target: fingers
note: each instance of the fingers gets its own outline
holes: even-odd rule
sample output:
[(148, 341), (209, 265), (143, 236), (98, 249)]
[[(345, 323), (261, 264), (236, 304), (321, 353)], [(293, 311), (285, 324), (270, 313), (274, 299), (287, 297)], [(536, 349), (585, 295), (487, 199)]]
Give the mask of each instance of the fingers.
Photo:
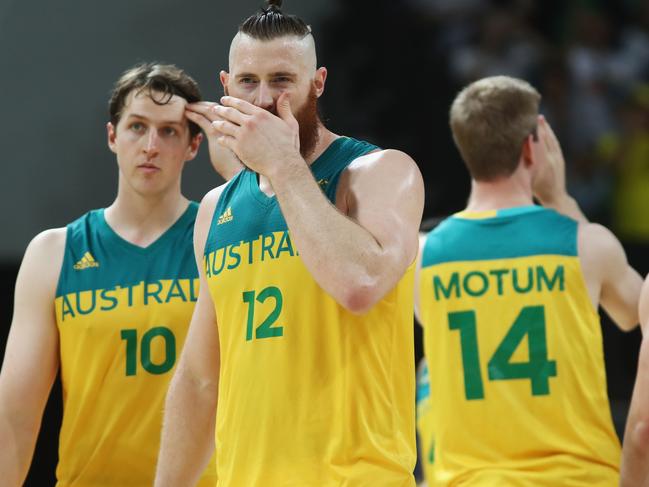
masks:
[(240, 128), (239, 126), (230, 122), (226, 120), (217, 120), (211, 123), (212, 126), (219, 134), (233, 137), (237, 137), (236, 136)]
[(286, 122), (290, 124), (297, 124), (297, 122), (293, 115), (291, 110), (290, 99), (289, 95), (285, 92), (282, 92), (277, 101), (277, 112), (279, 117)]
[(542, 114), (539, 118), (539, 126), (543, 132), (543, 138), (545, 143), (548, 150), (555, 152), (561, 152), (560, 144), (555, 134), (550, 125)]
[(211, 121), (203, 115), (189, 110), (185, 110), (185, 115), (189, 120), (197, 124), (205, 133), (209, 133), (211, 126)]
[(222, 105), (228, 107), (233, 108), (244, 114), (249, 115), (253, 115), (263, 109), (241, 99), (229, 96), (223, 96), (221, 100)]

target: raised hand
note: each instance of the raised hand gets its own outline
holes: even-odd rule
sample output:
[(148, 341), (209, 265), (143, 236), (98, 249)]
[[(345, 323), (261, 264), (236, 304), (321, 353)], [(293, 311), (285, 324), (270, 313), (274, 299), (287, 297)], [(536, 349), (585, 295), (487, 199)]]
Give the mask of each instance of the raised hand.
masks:
[(219, 104), (207, 101), (187, 104), (185, 115), (188, 119), (196, 124), (203, 130), (207, 137), (210, 157), (211, 162), (214, 168), (226, 181), (230, 179), (243, 168), (243, 165), (237, 156), (228, 148), (218, 143), (217, 139), (223, 135), (214, 127), (214, 122), (222, 120), (218, 115), (215, 109)]
[(212, 124), (221, 135), (217, 140), (219, 144), (231, 150), (249, 168), (273, 180), (273, 175), (283, 167), (285, 163), (295, 162), (298, 158), (303, 161), (300, 154), (299, 133), (298, 123), (292, 113), (288, 94), (282, 93), (277, 101), (277, 116), (264, 109), (237, 98), (226, 96), (221, 99), (222, 106), (216, 106), (214, 110), (221, 120), (216, 121)]
[(552, 129), (549, 124), (541, 114), (538, 118), (538, 151), (536, 151), (538, 166), (532, 182), (534, 195), (544, 204), (557, 201), (565, 196), (567, 192), (566, 188), (565, 173), (565, 163), (561, 148), (557, 139)]

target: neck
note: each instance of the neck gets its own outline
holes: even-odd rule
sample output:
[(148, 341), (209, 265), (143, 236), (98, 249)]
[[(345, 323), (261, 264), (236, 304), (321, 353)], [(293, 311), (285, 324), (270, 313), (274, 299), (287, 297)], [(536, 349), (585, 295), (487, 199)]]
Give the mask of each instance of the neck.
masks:
[(156, 240), (177, 221), (187, 208), (189, 202), (180, 192), (179, 188), (156, 195), (141, 195), (132, 190), (124, 189), (125, 184), (120, 184), (117, 197), (113, 203), (105, 210), (105, 217), (107, 222), (115, 232), (132, 244), (145, 247), (152, 243)]
[(532, 191), (530, 185), (521, 184), (521, 181), (514, 178), (505, 178), (490, 182), (472, 180), (472, 186), (471, 193), (466, 210), (471, 211), (480, 211), (501, 209), (522, 206), (533, 205), (533, 200)]
[(339, 136), (330, 131), (320, 123), (318, 125), (318, 140), (312, 152), (304, 159), (309, 166), (315, 162), (329, 146), (333, 141), (339, 137)]

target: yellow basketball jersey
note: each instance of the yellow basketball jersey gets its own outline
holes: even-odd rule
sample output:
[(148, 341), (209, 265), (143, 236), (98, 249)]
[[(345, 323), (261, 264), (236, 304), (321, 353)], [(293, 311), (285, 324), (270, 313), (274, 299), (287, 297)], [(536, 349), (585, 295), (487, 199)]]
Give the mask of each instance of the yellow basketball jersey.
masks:
[[(60, 435), (57, 487), (150, 487), (153, 483), (160, 438), (164, 400), (168, 385), (183, 344), (198, 293), (197, 271), (193, 255), (192, 236), (197, 204), (192, 202), (186, 212), (164, 235), (144, 250), (120, 238), (106, 223), (102, 210), (92, 211), (68, 226), (65, 253), (55, 301), (56, 318), (60, 337), (60, 356), (63, 393), (63, 420)], [(213, 461), (199, 484), (203, 487), (216, 485), (215, 467)]]
[(430, 396), (430, 383), (428, 367), (424, 357), (419, 365), (417, 373), (416, 416), (416, 422), (418, 437), (418, 462), (425, 479), (433, 479), (432, 469), (434, 462), (434, 457), (435, 451), (433, 427), (434, 416)]
[[(277, 202), (260, 191), (255, 172), (243, 171), (226, 186), (216, 207), (205, 250), (205, 268), (219, 328), (221, 363), (216, 437), (219, 486), (273, 487), (278, 486), (322, 487), (339, 486), (414, 486), (415, 440), (415, 385), (413, 335), (413, 267), (372, 310), (361, 316), (348, 312), (318, 286), (299, 256)], [(334, 201), (339, 176), (352, 160), (376, 148), (368, 144), (340, 137), (310, 167), (330, 201)]]
[(601, 331), (598, 316), (590, 301), (577, 253), (577, 222), (552, 210), (531, 206), (478, 214), (462, 213), (446, 220), (429, 235), (425, 243), (420, 280), (421, 313), (425, 328), (425, 353), (428, 361), (433, 422), (430, 443), (434, 445), (434, 460), (428, 481), (430, 486), (462, 485), (493, 486), (617, 486), (620, 446), (612, 424), (607, 394)]

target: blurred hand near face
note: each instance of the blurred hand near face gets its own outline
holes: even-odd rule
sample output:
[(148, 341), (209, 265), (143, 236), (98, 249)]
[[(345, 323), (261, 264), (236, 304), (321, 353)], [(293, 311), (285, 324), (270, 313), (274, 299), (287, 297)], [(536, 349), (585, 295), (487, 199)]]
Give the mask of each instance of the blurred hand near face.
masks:
[(537, 160), (537, 168), (532, 181), (533, 189), (533, 194), (544, 204), (559, 200), (567, 194), (565, 178), (565, 163), (561, 148), (557, 139), (552, 129), (549, 124), (541, 114), (538, 118), (537, 138), (539, 139), (535, 143), (534, 153)]
[(276, 116), (269, 111), (237, 98), (226, 96), (221, 99), (222, 106), (216, 106), (214, 110), (221, 119), (213, 123), (215, 129), (222, 134), (217, 140), (219, 144), (229, 149), (248, 167), (254, 171), (267, 177), (272, 181), (274, 174), (281, 170), (284, 163), (294, 161), (298, 158), (303, 161), (300, 151), (299, 125), (292, 112), (288, 94), (282, 93), (277, 100)]

